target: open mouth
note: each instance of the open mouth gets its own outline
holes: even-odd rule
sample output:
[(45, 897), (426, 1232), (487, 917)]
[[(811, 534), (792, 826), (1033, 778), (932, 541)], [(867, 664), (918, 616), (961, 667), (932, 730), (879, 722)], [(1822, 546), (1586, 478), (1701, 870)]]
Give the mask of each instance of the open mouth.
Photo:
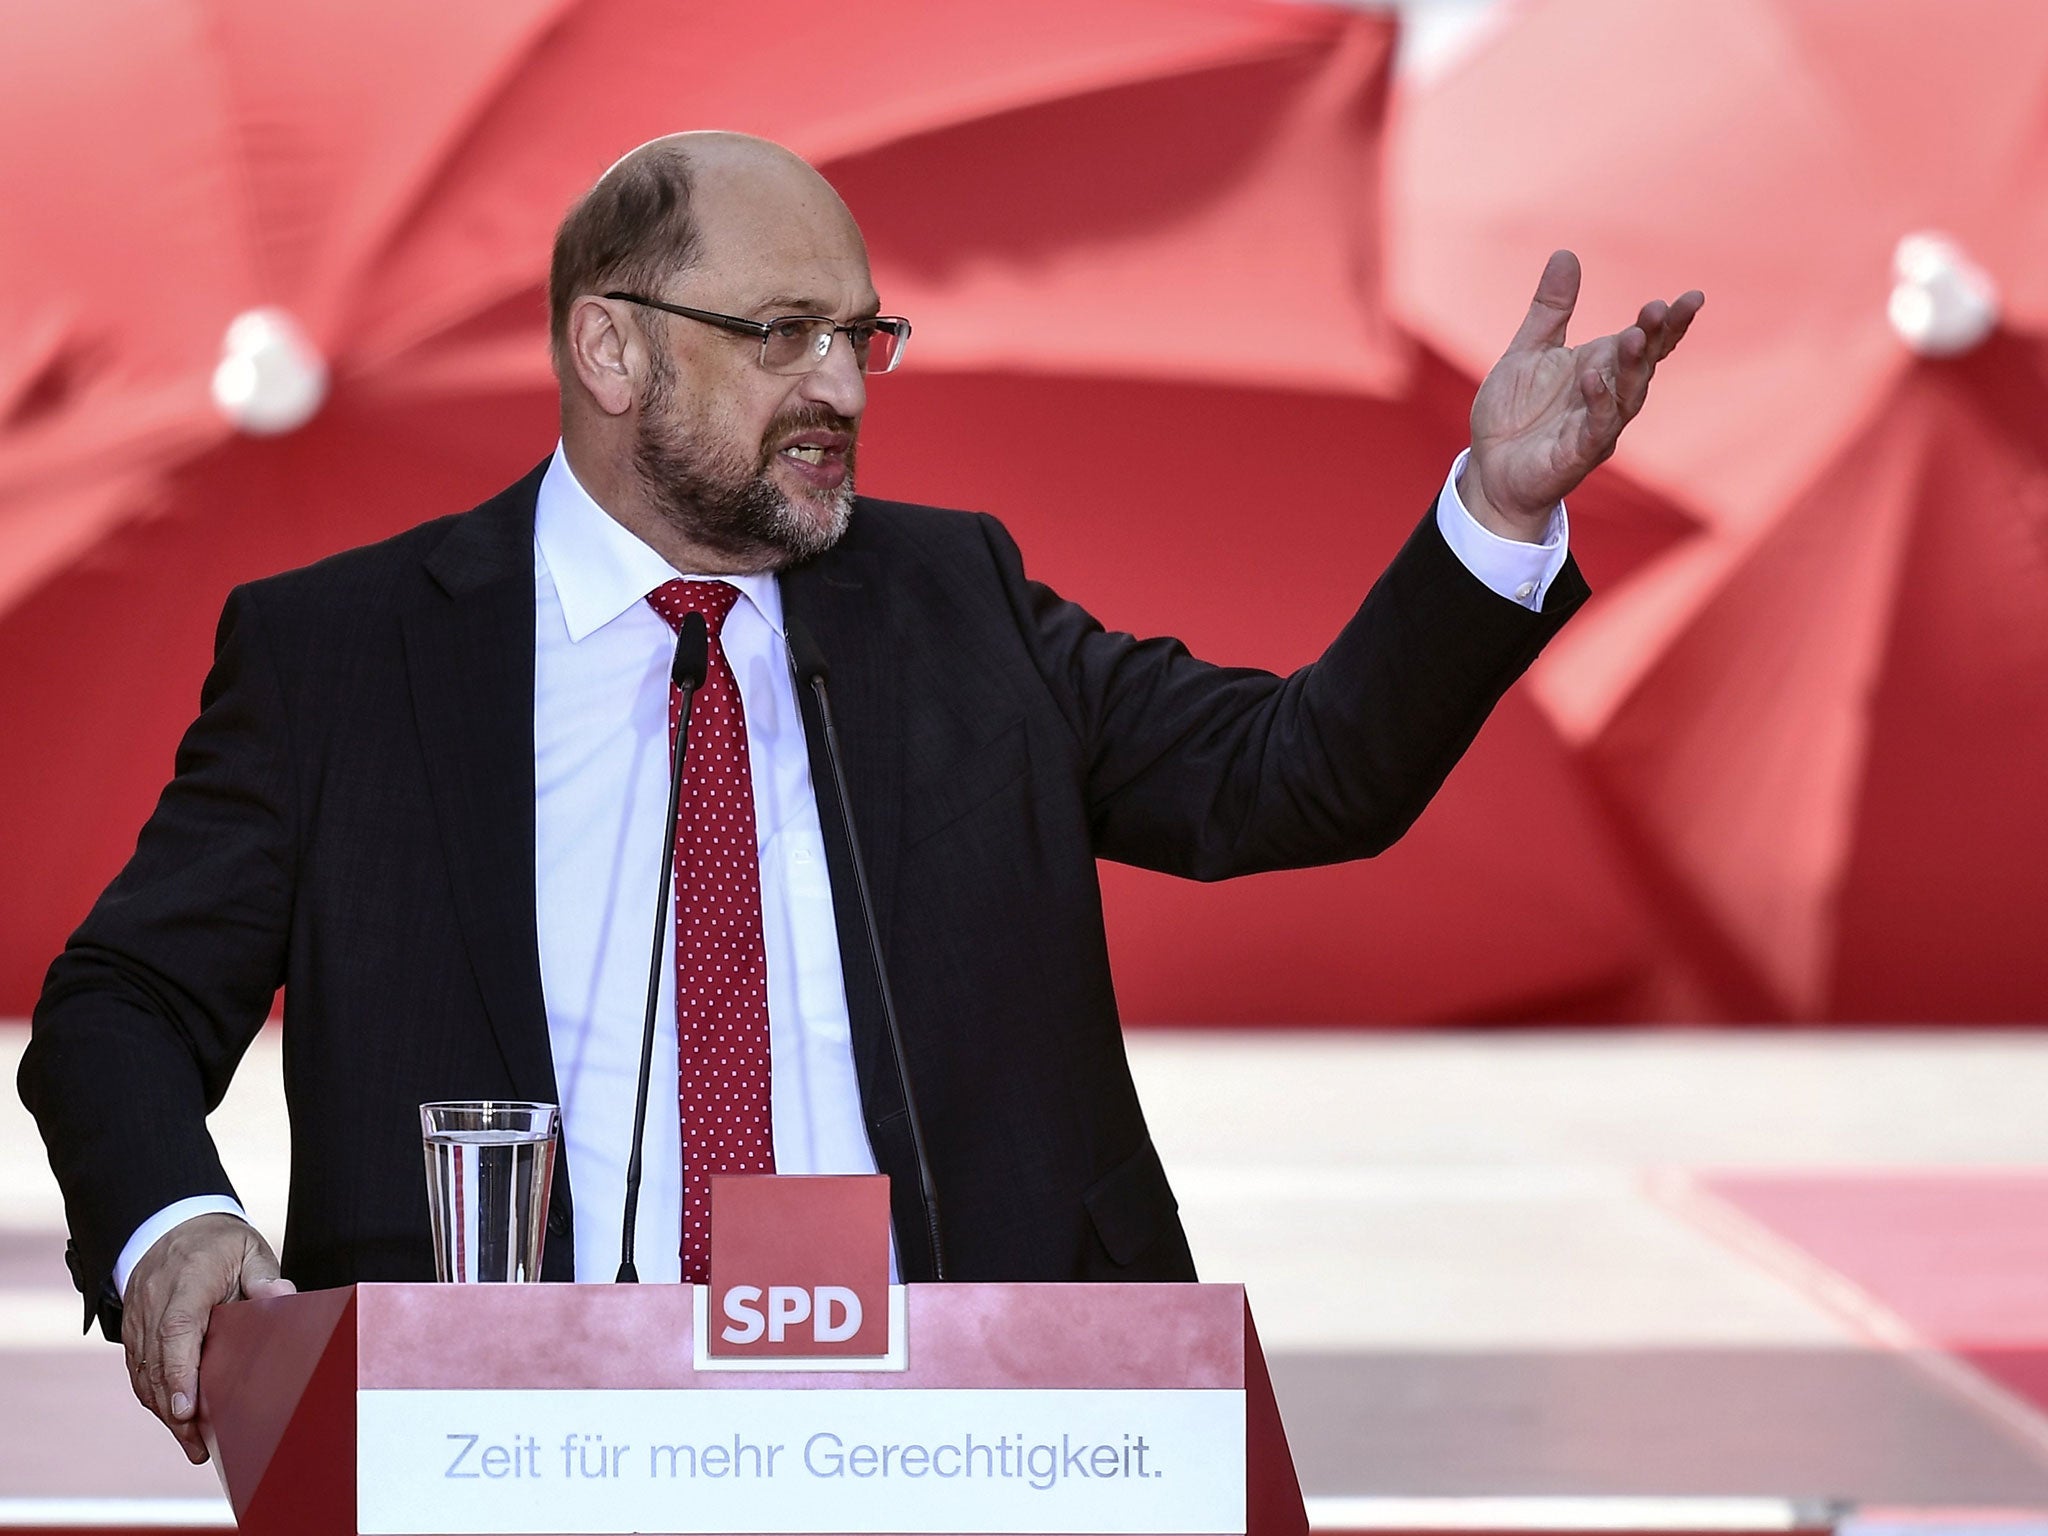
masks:
[(851, 434), (813, 429), (795, 434), (778, 447), (775, 457), (785, 463), (806, 484), (821, 491), (838, 491), (849, 477), (854, 439)]

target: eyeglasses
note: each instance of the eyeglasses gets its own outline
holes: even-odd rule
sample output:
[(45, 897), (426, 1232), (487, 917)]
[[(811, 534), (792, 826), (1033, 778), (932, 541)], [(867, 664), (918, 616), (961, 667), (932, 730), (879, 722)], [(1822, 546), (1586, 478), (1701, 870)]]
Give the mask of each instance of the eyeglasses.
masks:
[(911, 323), (902, 317), (880, 316), (840, 324), (825, 316), (807, 315), (778, 316), (764, 322), (692, 308), (625, 292), (607, 292), (606, 299), (635, 303), (737, 333), (761, 338), (760, 365), (769, 372), (786, 375), (805, 374), (823, 365), (836, 335), (846, 334), (857, 364), (865, 374), (887, 374), (899, 364), (911, 332)]

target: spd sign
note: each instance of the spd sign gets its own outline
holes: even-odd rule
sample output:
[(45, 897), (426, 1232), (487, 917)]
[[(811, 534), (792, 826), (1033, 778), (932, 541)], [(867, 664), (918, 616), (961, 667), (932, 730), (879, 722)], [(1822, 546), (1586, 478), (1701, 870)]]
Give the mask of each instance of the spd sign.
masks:
[(711, 1181), (711, 1248), (707, 1350), (712, 1357), (873, 1357), (889, 1353), (889, 1205), (886, 1175), (714, 1175)]

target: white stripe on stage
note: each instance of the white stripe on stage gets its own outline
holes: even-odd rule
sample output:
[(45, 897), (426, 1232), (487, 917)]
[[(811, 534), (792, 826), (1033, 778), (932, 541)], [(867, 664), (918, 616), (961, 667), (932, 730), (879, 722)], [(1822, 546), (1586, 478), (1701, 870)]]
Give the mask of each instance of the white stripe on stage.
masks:
[(229, 1504), (223, 1499), (177, 1498), (16, 1498), (0, 1498), (0, 1530), (45, 1528), (130, 1529), (175, 1528), (217, 1528), (231, 1531), (236, 1526)]
[(1345, 1496), (1307, 1498), (1310, 1527), (1320, 1531), (1480, 1532), (1541, 1533), (1658, 1532), (1756, 1533), (1832, 1529), (1838, 1512), (1777, 1497), (1519, 1496), (1511, 1497), (1403, 1497)]
[[(1307, 1504), (1311, 1529), (1322, 1531), (1560, 1532), (1778, 1532), (1827, 1528), (1834, 1523), (1830, 1514), (1778, 1498), (1533, 1497), (1461, 1498), (1309, 1497)], [(233, 1528), (233, 1517), (225, 1501), (209, 1499), (0, 1498), (0, 1530), (32, 1528), (67, 1529)]]

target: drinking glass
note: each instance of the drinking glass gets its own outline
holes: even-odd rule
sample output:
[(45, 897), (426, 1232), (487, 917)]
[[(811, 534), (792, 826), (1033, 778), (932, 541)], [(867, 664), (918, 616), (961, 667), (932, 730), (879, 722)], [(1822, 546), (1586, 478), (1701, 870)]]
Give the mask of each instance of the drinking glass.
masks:
[(447, 1101), (420, 1105), (420, 1112), (437, 1277), (441, 1282), (507, 1282), (539, 1280), (559, 1120), (557, 1105), (522, 1101)]

